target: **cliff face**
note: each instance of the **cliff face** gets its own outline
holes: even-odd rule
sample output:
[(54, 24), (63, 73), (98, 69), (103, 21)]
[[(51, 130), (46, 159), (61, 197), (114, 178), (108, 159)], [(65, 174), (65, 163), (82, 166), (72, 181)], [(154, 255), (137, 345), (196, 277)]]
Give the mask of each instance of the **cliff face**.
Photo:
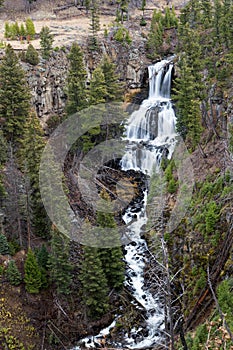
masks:
[[(66, 92), (65, 94), (67, 73), (69, 64), (67, 59), (67, 55), (69, 48), (65, 50), (54, 51), (48, 61), (41, 59), (39, 64), (35, 67), (25, 63), (23, 65), (28, 77), (28, 81), (32, 95), (32, 103), (39, 118), (43, 126), (49, 118), (54, 115), (63, 115), (66, 99)], [(145, 86), (147, 75), (147, 66), (149, 62), (145, 55), (144, 43), (129, 45), (125, 46), (119, 43), (112, 41), (110, 37), (101, 43), (100, 53), (89, 52), (84, 48), (87, 73), (87, 85), (89, 81), (93, 70), (105, 54), (108, 54), (116, 65), (116, 69), (119, 76), (119, 80), (124, 84), (125, 88), (133, 93), (137, 89)]]
[(58, 52), (53, 52), (52, 56), (49, 61), (41, 60), (39, 64), (35, 67), (25, 63), (23, 63), (24, 68), (27, 74), (29, 84), (32, 96), (32, 103), (38, 116), (41, 120), (42, 124), (51, 116), (56, 114), (61, 115), (64, 110), (66, 99), (65, 92), (65, 88), (68, 65), (66, 54), (61, 50)]

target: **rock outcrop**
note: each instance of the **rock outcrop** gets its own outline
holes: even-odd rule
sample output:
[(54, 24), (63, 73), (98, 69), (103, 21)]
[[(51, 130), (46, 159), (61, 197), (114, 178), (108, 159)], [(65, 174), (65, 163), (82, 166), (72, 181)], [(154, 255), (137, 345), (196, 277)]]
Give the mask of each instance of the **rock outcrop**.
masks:
[[(65, 53), (64, 50), (54, 51), (48, 61), (41, 59), (39, 64), (35, 67), (25, 63), (23, 65), (27, 75), (32, 95), (32, 103), (39, 118), (44, 126), (47, 120), (54, 115), (63, 115), (66, 102), (66, 83), (68, 68), (68, 62), (67, 55), (69, 48), (67, 48)], [(91, 78), (91, 74), (93, 70), (105, 54), (108, 54), (116, 65), (117, 71), (120, 81), (122, 81), (126, 89), (133, 92), (145, 86), (147, 78), (147, 70), (146, 68), (149, 63), (145, 55), (144, 44), (138, 44), (127, 45), (115, 42), (110, 37), (103, 41), (100, 48), (101, 52), (95, 53), (89, 51), (84, 47), (84, 55), (86, 63), (87, 73), (87, 85)]]

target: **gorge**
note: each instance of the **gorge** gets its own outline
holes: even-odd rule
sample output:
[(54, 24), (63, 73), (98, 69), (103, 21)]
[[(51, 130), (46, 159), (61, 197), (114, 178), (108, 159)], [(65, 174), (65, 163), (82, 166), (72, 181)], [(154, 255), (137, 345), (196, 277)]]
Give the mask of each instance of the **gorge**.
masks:
[[(149, 73), (149, 95), (147, 99), (143, 101), (139, 109), (133, 112), (127, 123), (126, 128), (125, 137), (128, 142), (125, 154), (120, 163), (121, 167), (124, 171), (131, 170), (140, 171), (145, 174), (152, 176), (154, 172), (158, 172), (162, 157), (170, 159), (174, 150), (176, 134), (175, 129), (175, 115), (170, 98), (171, 81), (173, 65), (172, 58), (157, 63), (148, 67)], [(148, 249), (144, 234), (147, 222), (147, 198), (148, 194), (146, 189), (144, 193), (144, 197), (141, 202), (141, 209), (130, 207), (126, 209), (123, 219), (127, 227), (127, 232), (131, 242), (124, 247), (126, 267), (126, 273), (125, 286), (133, 296), (136, 301), (145, 311), (145, 327), (143, 332), (141, 326), (137, 325), (124, 335), (124, 339), (122, 343), (113, 340), (107, 341), (108, 334), (114, 327), (120, 315), (118, 315), (116, 319), (107, 329), (103, 330), (96, 336), (87, 337), (79, 342), (80, 346), (73, 348), (73, 350), (82, 348), (83, 345), (88, 348), (94, 348), (100, 344), (104, 336), (107, 344), (117, 347), (126, 347), (132, 349), (146, 349), (164, 342), (165, 338), (164, 331), (164, 315), (163, 294), (161, 290), (158, 295), (153, 295), (145, 286), (144, 276), (148, 255)]]

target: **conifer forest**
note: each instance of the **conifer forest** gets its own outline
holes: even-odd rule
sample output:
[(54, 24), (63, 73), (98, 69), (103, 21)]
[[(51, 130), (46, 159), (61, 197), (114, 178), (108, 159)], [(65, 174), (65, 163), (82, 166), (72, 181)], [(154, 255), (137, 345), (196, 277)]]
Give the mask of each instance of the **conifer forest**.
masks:
[(201, 350), (233, 350), (233, 1), (227, 0), (0, 0), (0, 350), (82, 350), (86, 349)]

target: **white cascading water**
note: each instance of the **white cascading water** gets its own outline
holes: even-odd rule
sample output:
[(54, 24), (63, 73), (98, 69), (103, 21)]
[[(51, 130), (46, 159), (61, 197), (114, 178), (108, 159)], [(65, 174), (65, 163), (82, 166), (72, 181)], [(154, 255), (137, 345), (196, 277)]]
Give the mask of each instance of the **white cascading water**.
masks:
[[(133, 112), (127, 124), (126, 133), (125, 137), (128, 141), (126, 152), (121, 161), (121, 166), (123, 170), (135, 170), (150, 175), (159, 168), (161, 158), (165, 153), (167, 158), (170, 158), (175, 146), (175, 116), (170, 99), (171, 77), (173, 66), (171, 60), (162, 60), (162, 61), (148, 67), (149, 71), (149, 95), (148, 99), (144, 100), (138, 110)], [(147, 201), (147, 192), (145, 191), (140, 210), (135, 212), (134, 208), (128, 208), (124, 214), (123, 219), (127, 226), (127, 231), (132, 242), (125, 246), (126, 276), (125, 285), (137, 301), (145, 310), (145, 319), (144, 332), (140, 332), (142, 328), (133, 328), (125, 337), (124, 341), (120, 344), (114, 342), (114, 347), (121, 347), (133, 349), (147, 349), (163, 342), (164, 320), (164, 307), (161, 301), (162, 295), (152, 295), (150, 291), (145, 289), (144, 275), (148, 250), (146, 242), (143, 237), (143, 230), (147, 221), (146, 209)], [(110, 326), (103, 330), (96, 336), (88, 337), (80, 341), (80, 345), (72, 350), (77, 350), (82, 348), (97, 348), (100, 343), (100, 339), (107, 335), (115, 325), (116, 319)]]

